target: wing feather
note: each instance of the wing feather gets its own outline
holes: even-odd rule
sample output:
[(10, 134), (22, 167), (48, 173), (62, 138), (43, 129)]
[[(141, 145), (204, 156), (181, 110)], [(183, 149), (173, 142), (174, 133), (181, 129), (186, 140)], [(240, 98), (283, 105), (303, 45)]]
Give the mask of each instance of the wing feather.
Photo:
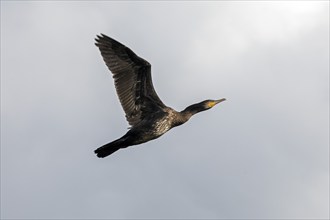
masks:
[(151, 65), (145, 60), (137, 56), (132, 50), (115, 40), (103, 34), (97, 36), (95, 45), (98, 47), (105, 62), (110, 71), (112, 72), (115, 84), (116, 91), (123, 109), (126, 115), (126, 118), (129, 124), (133, 126), (145, 118), (150, 111), (163, 108), (165, 106), (156, 93), (152, 84), (151, 71)]

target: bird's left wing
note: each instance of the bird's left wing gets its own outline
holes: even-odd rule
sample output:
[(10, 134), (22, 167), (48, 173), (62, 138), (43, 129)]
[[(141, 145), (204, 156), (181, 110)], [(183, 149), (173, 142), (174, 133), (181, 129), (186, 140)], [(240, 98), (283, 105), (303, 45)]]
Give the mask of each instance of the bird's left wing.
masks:
[(127, 121), (133, 126), (142, 120), (146, 116), (157, 108), (160, 108), (165, 106), (156, 93), (153, 86), (151, 76), (151, 65), (145, 60), (137, 56), (132, 50), (115, 40), (103, 34), (97, 36), (95, 45), (99, 48), (103, 58), (110, 71), (112, 72), (118, 97), (125, 112)]

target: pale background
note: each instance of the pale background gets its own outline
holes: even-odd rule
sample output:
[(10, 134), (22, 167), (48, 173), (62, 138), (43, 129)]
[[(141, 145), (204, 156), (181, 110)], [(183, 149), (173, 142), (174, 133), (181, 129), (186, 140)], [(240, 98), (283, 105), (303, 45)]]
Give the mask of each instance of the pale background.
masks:
[[(329, 218), (329, 1), (286, 1), (274, 2), (267, 1), (171, 2), (46, 1), (1, 1), (1, 218), (43, 219), (148, 218), (243, 218), (286, 218), (307, 219)], [(157, 93), (168, 106), (180, 110), (191, 104), (207, 99), (227, 98), (227, 101), (209, 111), (198, 114), (186, 124), (171, 131), (155, 141), (120, 151), (105, 159), (99, 159), (93, 154), (94, 149), (123, 135), (128, 126), (116, 95), (112, 79), (94, 43), (95, 35), (104, 33), (120, 41), (151, 63), (154, 83)]]

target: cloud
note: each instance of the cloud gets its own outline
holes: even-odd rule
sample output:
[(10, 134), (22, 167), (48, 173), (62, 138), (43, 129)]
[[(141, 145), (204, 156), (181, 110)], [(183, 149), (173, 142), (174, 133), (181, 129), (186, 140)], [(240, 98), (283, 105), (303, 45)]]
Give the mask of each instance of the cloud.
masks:
[[(1, 2), (1, 202), (1, 218), (83, 218), (312, 218), (329, 218), (329, 115), (329, 2), (84, 2)], [(104, 160), (97, 159), (93, 153), (95, 148), (124, 134), (128, 126), (116, 95), (112, 79), (92, 39), (100, 32), (110, 35), (128, 46), (139, 55), (151, 62), (155, 88), (166, 104), (178, 110), (184, 109), (187, 105), (204, 99), (226, 97), (227, 101), (213, 109), (195, 116), (186, 124), (172, 130), (157, 140), (123, 150)]]

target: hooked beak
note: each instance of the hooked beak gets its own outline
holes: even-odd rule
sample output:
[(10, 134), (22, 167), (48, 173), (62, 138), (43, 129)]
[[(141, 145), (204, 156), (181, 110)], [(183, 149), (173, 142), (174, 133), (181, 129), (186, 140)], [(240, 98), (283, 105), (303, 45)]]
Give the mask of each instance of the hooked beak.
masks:
[(226, 100), (227, 99), (223, 98), (218, 100), (213, 100), (209, 102), (208, 103), (208, 107), (211, 108), (218, 104), (218, 103), (222, 102)]
[(223, 99), (215, 100), (215, 104), (217, 104), (226, 100), (225, 98), (221, 98)]

